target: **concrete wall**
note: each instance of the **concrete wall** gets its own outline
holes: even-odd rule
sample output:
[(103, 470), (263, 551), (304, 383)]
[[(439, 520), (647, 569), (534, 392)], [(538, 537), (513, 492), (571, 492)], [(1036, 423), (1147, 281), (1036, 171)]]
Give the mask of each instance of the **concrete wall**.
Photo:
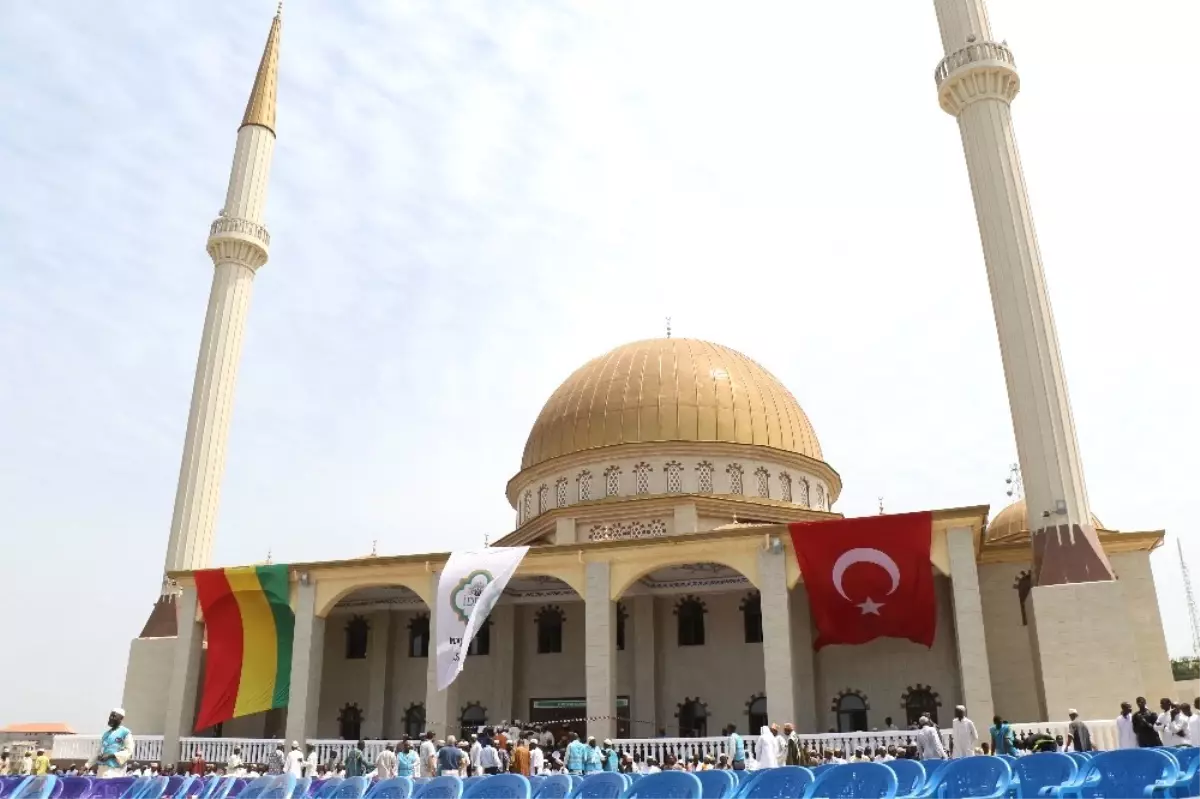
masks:
[(122, 701), (122, 707), (126, 710), (128, 723), (142, 735), (163, 735), (165, 724), (165, 700), (169, 692), (176, 638), (172, 638), (135, 639), (131, 642)]
[[(1128, 632), (1138, 659), (1142, 680), (1141, 688), (1137, 693), (1151, 699), (1173, 696), (1176, 688), (1171, 669), (1153, 574), (1151, 569), (1149, 552), (1131, 552), (1110, 555), (1110, 561), (1122, 585), (1124, 595), (1130, 611), (1131, 628)], [(1189, 703), (1195, 698), (1195, 694), (1188, 698)]]
[(1022, 611), (1018, 592), (1014, 587), (1021, 573), (1030, 569), (1031, 563), (986, 564), (979, 566), (979, 578), (995, 712), (1010, 721), (1033, 720), (1040, 718), (1039, 702), (1036, 688), (1029, 628), (1022, 623)]

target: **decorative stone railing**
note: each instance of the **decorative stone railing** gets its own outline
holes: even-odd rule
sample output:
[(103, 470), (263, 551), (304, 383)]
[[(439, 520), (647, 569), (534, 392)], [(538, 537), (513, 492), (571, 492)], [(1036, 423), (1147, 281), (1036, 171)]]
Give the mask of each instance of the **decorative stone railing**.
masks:
[(955, 71), (969, 64), (981, 62), (998, 62), (1006, 64), (1015, 69), (1015, 60), (1011, 50), (1006, 43), (1000, 42), (983, 41), (981, 42), (972, 42), (942, 59), (937, 66), (934, 73), (935, 83), (939, 86)]
[(222, 215), (213, 221), (210, 227), (210, 237), (225, 233), (232, 233), (246, 235), (257, 239), (268, 247), (270, 243), (270, 236), (266, 227), (257, 223), (241, 218), (224, 216)]
[[(52, 754), (53, 760), (88, 760), (97, 754), (101, 735), (56, 735), (54, 739)], [(162, 736), (134, 736), (134, 760), (141, 762), (160, 762), (162, 754)]]

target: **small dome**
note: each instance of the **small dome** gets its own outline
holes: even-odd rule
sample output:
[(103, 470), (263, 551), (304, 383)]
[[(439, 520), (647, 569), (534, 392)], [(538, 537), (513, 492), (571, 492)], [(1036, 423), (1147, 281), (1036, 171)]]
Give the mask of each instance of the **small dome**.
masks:
[(741, 353), (717, 344), (693, 339), (665, 338), (628, 343), (584, 364), (562, 383), (545, 404), (529, 434), (522, 459), (522, 470), (567, 454), (613, 445), (649, 442), (722, 442), (762, 446), (823, 460), (820, 446), (808, 418), (788, 389), (763, 367)]
[[(988, 524), (986, 535), (986, 540), (995, 540), (1023, 533), (1028, 536), (1029, 532), (1026, 523), (1026, 503), (1024, 497), (1002, 509)], [(1100, 530), (1104, 526), (1093, 513), (1091, 517), (1092, 525)]]

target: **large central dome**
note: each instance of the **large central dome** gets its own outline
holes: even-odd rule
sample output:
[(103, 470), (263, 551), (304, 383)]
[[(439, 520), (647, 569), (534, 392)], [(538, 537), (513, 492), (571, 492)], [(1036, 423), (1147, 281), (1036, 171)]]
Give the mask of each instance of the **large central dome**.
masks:
[(788, 389), (760, 365), (739, 352), (714, 343), (691, 339), (663, 338), (625, 344), (583, 365), (562, 383), (545, 404), (528, 437), (522, 461), (522, 469), (571, 453), (612, 445), (649, 442), (725, 442), (769, 447), (822, 460), (821, 447), (806, 415)]

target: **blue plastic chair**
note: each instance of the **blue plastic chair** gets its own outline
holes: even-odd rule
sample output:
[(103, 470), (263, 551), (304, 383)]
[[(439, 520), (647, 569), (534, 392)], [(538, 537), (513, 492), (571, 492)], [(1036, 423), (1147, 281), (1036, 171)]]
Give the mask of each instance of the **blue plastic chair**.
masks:
[(531, 787), (527, 778), (521, 774), (502, 773), (485, 777), (464, 790), (463, 799), (531, 799)]
[(624, 799), (702, 799), (703, 787), (699, 779), (693, 774), (681, 771), (665, 771), (659, 773), (646, 775), (628, 789)]
[(630, 784), (623, 775), (609, 772), (591, 774), (582, 780), (580, 785), (571, 789), (568, 795), (571, 799), (620, 799), (628, 789)]
[(292, 795), (294, 799), (307, 799), (312, 786), (313, 780), (311, 777), (302, 777), (296, 779), (295, 785)]
[(1072, 781), (1077, 777), (1079, 768), (1075, 760), (1064, 753), (1032, 753), (1017, 759), (1011, 766), (1014, 778), (1015, 796), (1019, 799), (1027, 799), (1039, 796), (1044, 788), (1059, 787)]
[[(363, 799), (370, 786), (370, 781), (364, 776), (357, 776), (343, 779), (341, 783), (336, 787), (330, 795), (330, 799)], [(265, 795), (261, 799), (269, 799)]]
[(199, 795), (198, 799), (228, 799), (239, 779), (235, 777), (219, 777), (206, 784), (204, 791)]
[(416, 793), (414, 799), (461, 799), (463, 791), (463, 782), (459, 777), (450, 775), (433, 778)]
[(738, 782), (731, 771), (713, 770), (695, 772), (695, 776), (700, 780), (703, 790), (703, 799), (731, 799), (736, 791)]
[(292, 773), (268, 776), (270, 782), (259, 792), (258, 799), (292, 799), (294, 793), (297, 780)]
[(917, 797), (932, 797), (936, 795), (941, 783), (941, 774), (950, 762), (949, 760), (936, 759), (938, 760), (926, 760), (920, 761), (926, 772), (926, 781), (915, 795)]
[(89, 799), (94, 783), (91, 778), (85, 777), (74, 776), (60, 778), (59, 782), (62, 787), (61, 799)]
[(533, 799), (566, 799), (571, 793), (573, 789), (572, 782), (567, 775), (542, 775), (532, 778), (542, 781)]
[(169, 780), (167, 776), (160, 776), (156, 777), (145, 777), (143, 786), (134, 799), (162, 799), (165, 793)]
[(366, 799), (408, 799), (412, 796), (415, 787), (411, 778), (407, 777), (396, 777), (376, 782), (366, 794)]
[(164, 797), (188, 797), (190, 794), (199, 792), (201, 780), (193, 775), (175, 775), (168, 778), (167, 784), (164, 790)]
[(1200, 749), (1195, 746), (1188, 746), (1163, 750), (1175, 758), (1180, 769), (1180, 773), (1176, 781), (1174, 792), (1176, 796), (1200, 796), (1200, 777), (1197, 772), (1200, 767)]
[(22, 780), (11, 794), (11, 799), (49, 799), (58, 782), (58, 778), (53, 775), (44, 775), (42, 776), (27, 776)]
[(898, 780), (896, 773), (883, 763), (863, 762), (837, 765), (833, 768), (823, 772), (805, 789), (803, 796), (807, 799), (814, 797), (842, 797), (851, 796), (857, 799), (893, 799), (896, 795)]
[(743, 771), (736, 791), (734, 796), (739, 799), (744, 799), (752, 789), (753, 784), (765, 774), (769, 770), (765, 769), (759, 769), (752, 771)]
[(272, 785), (275, 779), (275, 775), (266, 775), (253, 779), (247, 784), (243, 788), (237, 796), (237, 799), (259, 799), (263, 791), (271, 785)]
[(529, 778), (531, 787), (531, 794), (534, 799), (537, 799), (539, 791), (546, 780), (546, 775), (534, 775)]
[(904, 759), (895, 759), (884, 764), (893, 770), (897, 776), (898, 784), (897, 797), (909, 797), (914, 796), (920, 791), (926, 780), (926, 771), (920, 761)]
[(343, 777), (333, 776), (328, 778), (321, 783), (319, 788), (313, 795), (315, 799), (330, 799), (334, 793), (344, 780)]
[(1179, 774), (1178, 762), (1164, 751), (1146, 748), (1117, 750), (1099, 753), (1081, 766), (1079, 776), (1069, 784), (1050, 789), (1048, 793), (1057, 799), (1068, 797), (1083, 799), (1084, 795), (1104, 797), (1138, 797), (1171, 796)]
[(951, 796), (966, 799), (1004, 799), (1012, 780), (1012, 771), (1008, 763), (1001, 758), (989, 756), (971, 756), (952, 760), (939, 773), (939, 796)]
[(760, 770), (761, 774), (743, 790), (738, 790), (738, 795), (751, 799), (768, 799), (772, 797), (799, 797), (803, 795), (806, 788), (815, 781), (814, 773), (808, 768), (796, 766), (784, 766)]

